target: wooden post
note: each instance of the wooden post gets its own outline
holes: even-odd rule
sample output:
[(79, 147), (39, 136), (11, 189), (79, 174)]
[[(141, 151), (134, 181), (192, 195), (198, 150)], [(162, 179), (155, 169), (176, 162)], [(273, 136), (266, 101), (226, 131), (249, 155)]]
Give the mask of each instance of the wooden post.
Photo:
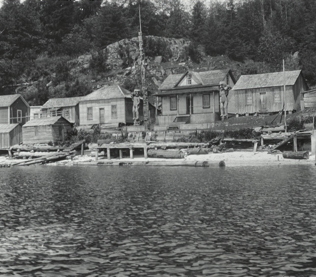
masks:
[(265, 145), (264, 144), (264, 140), (262, 136), (261, 138), (261, 146)]
[(107, 148), (107, 159), (111, 160), (109, 159), (111, 159), (110, 152), (110, 148)]
[(96, 152), (96, 156), (95, 160), (98, 161), (98, 155), (99, 149), (97, 149)]
[(213, 116), (214, 124), (216, 120), (215, 111), (215, 91), (213, 91)]
[(12, 157), (12, 153), (10, 149), (8, 151), (9, 157)]
[(155, 116), (155, 123), (157, 123), (158, 109), (158, 95), (156, 98), (156, 103)]
[(81, 156), (85, 155), (84, 154), (84, 143), (82, 143), (81, 146)]
[(130, 158), (133, 159), (133, 150), (134, 149), (130, 148)]
[(296, 134), (293, 138), (293, 151), (296, 152), (298, 151), (297, 146), (297, 137)]
[(147, 146), (148, 145), (144, 146), (144, 158), (148, 159), (146, 158), (148, 158), (147, 150)]
[(253, 152), (257, 152), (258, 141), (255, 141), (254, 143), (254, 147)]
[(180, 96), (176, 95), (177, 103), (177, 117), (179, 114), (179, 97)]
[(122, 159), (123, 158), (122, 149), (119, 149), (119, 158)]
[(190, 93), (190, 108), (189, 106), (190, 110), (190, 116), (192, 113), (192, 96)]

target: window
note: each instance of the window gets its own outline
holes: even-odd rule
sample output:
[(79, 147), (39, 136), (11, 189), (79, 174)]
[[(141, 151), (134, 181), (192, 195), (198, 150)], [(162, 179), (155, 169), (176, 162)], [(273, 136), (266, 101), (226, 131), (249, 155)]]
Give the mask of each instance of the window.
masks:
[(251, 106), (252, 104), (253, 99), (252, 98), (252, 92), (247, 91), (246, 94), (246, 104), (247, 106)]
[(281, 98), (280, 91), (274, 91), (274, 102), (276, 103), (280, 103), (281, 102)]
[(111, 105), (111, 118), (113, 119), (117, 119), (117, 105)]
[(22, 110), (17, 110), (17, 122), (20, 123), (22, 122)]
[(190, 85), (192, 84), (192, 78), (191, 74), (188, 74), (187, 80), (187, 84)]
[(39, 118), (39, 114), (38, 113), (34, 113), (33, 117), (35, 118), (33, 119), (38, 118)]
[(203, 94), (202, 97), (203, 106), (204, 110), (206, 108), (210, 108), (210, 94)]
[(93, 120), (93, 108), (92, 107), (88, 107), (87, 110), (87, 120)]
[(177, 110), (177, 97), (175, 96), (171, 96), (170, 99), (170, 110)]
[(62, 115), (66, 118), (69, 118), (69, 113), (70, 115), (69, 110), (70, 109), (64, 109), (64, 113), (63, 111), (64, 115)]

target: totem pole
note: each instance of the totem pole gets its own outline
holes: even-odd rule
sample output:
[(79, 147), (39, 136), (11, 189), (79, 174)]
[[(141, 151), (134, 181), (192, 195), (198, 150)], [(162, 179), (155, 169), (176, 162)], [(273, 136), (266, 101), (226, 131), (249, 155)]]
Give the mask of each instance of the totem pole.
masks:
[(139, 119), (139, 114), (140, 98), (140, 91), (137, 89), (135, 89), (131, 96), (132, 96), (133, 106), (132, 113), (133, 111), (133, 116), (134, 126), (136, 126), (140, 124)]
[(149, 128), (149, 111), (148, 98), (148, 94), (146, 84), (146, 70), (145, 57), (143, 49), (143, 42), (141, 24), (141, 19), (140, 4), (139, 6), (139, 16), (140, 30), (138, 34), (139, 43), (140, 63), (141, 82), (141, 86), (143, 101), (143, 113), (145, 130), (147, 131)]
[(220, 103), (221, 117), (223, 121), (225, 118), (225, 116), (228, 120), (228, 110), (227, 112), (228, 104), (228, 94), (231, 87), (227, 85), (223, 82), (221, 81), (219, 85), (220, 87)]

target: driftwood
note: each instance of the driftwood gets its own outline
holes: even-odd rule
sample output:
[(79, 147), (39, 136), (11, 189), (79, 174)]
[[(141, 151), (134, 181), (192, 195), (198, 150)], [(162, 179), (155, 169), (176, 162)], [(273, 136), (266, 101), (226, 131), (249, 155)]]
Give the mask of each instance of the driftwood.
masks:
[(153, 149), (149, 149), (147, 153), (148, 157), (159, 158), (170, 158), (179, 159), (184, 158), (185, 154), (185, 153), (181, 152), (183, 151), (177, 150), (170, 150), (156, 149), (158, 150)]
[(35, 146), (31, 145), (15, 145), (11, 147), (10, 150), (17, 151), (54, 151), (63, 150), (64, 148), (65, 147), (56, 146), (52, 146), (46, 145), (48, 146), (42, 145)]
[(309, 152), (307, 151), (300, 151), (296, 152), (288, 151), (284, 151), (283, 154), (283, 158), (290, 159), (309, 159)]

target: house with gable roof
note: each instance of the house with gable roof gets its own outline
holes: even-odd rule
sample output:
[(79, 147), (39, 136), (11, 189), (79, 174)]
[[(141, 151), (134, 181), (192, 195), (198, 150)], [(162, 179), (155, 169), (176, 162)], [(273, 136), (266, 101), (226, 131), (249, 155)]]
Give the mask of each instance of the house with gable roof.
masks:
[(78, 125), (80, 124), (79, 119), (79, 104), (80, 100), (84, 97), (67, 97), (65, 98), (52, 98), (50, 99), (42, 106), (41, 111), (41, 116), (44, 117), (49, 117), (62, 116), (70, 122), (75, 124)]
[(221, 81), (232, 87), (233, 87), (236, 82), (231, 70), (226, 70), (216, 70), (200, 72), (188, 71), (183, 74), (170, 74), (163, 82), (160, 87), (156, 97), (161, 99), (162, 109), (161, 114), (157, 117), (156, 122), (161, 126), (167, 126), (175, 122), (182, 122), (187, 124), (212, 123), (220, 119), (219, 85)]
[(0, 95), (0, 124), (13, 124), (18, 123), (23, 125), (24, 124), (29, 120), (30, 112), (30, 107), (29, 105), (23, 97), (22, 95), (18, 94), (14, 94), (10, 95)]
[(301, 93), (307, 89), (307, 84), (300, 69), (294, 71), (290, 71), (248, 75), (242, 75), (230, 92), (228, 96), (228, 112), (235, 114), (245, 114), (272, 113), (279, 112), (284, 110), (289, 112), (301, 110), (301, 105), (302, 95)]
[[(82, 98), (79, 103), (80, 119), (80, 125), (86, 125), (86, 126), (98, 124), (109, 124), (118, 126), (122, 124), (126, 125), (133, 124), (133, 112), (132, 114), (133, 103), (131, 95), (131, 92), (125, 89), (119, 85), (113, 85), (109, 86), (104, 86), (83, 97)], [(140, 119), (144, 118), (143, 117), (143, 106), (141, 101), (139, 112)]]

